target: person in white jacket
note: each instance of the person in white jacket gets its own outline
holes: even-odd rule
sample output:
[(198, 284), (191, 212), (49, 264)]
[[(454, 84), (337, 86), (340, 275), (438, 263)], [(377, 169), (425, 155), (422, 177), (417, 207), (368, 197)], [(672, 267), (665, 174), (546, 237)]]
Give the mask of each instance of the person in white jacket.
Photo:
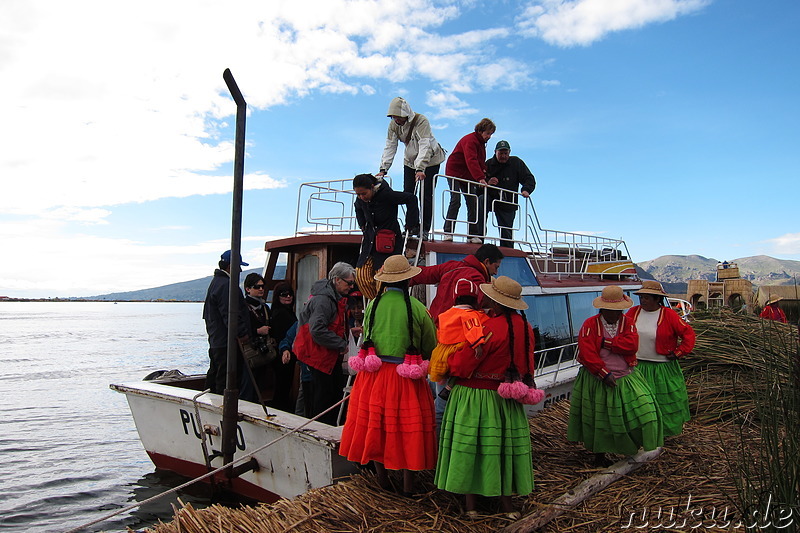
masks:
[(431, 225), (433, 202), (435, 185), (434, 176), (439, 173), (440, 165), (445, 160), (445, 152), (433, 136), (430, 123), (424, 115), (414, 112), (406, 100), (401, 97), (395, 97), (390, 103), (387, 115), (390, 119), (385, 147), (381, 158), (380, 169), (375, 177), (384, 177), (391, 166), (397, 151), (398, 141), (405, 144), (403, 192), (414, 193), (416, 181), (422, 182), (421, 208), (422, 216), (422, 231), (424, 237), (429, 232)]

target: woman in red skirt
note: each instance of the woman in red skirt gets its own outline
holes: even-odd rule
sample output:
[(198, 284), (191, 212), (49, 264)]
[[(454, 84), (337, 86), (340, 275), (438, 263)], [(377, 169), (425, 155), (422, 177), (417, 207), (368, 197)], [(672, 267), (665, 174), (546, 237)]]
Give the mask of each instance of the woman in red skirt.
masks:
[(379, 484), (385, 489), (391, 488), (386, 470), (403, 470), (403, 495), (413, 494), (413, 472), (435, 468), (437, 445), (436, 445), (433, 397), (426, 378), (429, 357), (437, 343), (435, 326), (424, 305), (408, 294), (408, 280), (420, 272), (420, 268), (411, 266), (403, 255), (395, 255), (387, 259), (374, 279), (383, 283), (384, 291), (365, 308), (364, 344), (360, 353), (348, 361), (351, 367), (358, 372), (351, 394), (346, 421), (342, 433), (340, 453), (349, 460), (363, 464), (374, 462)]

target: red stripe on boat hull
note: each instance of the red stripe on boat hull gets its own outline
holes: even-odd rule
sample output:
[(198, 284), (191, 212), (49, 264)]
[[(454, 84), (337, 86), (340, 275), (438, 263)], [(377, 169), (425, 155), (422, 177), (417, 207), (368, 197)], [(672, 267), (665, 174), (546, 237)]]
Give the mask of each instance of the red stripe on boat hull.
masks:
[[(205, 465), (179, 459), (155, 452), (147, 452), (157, 468), (174, 472), (179, 475), (190, 478), (195, 478), (203, 475), (208, 472)], [(244, 497), (267, 503), (271, 503), (281, 499), (279, 496), (259, 486), (240, 478), (234, 478), (231, 482), (227, 489)], [(203, 482), (210, 483), (210, 478), (205, 478)], [(221, 473), (216, 476), (219, 481)]]

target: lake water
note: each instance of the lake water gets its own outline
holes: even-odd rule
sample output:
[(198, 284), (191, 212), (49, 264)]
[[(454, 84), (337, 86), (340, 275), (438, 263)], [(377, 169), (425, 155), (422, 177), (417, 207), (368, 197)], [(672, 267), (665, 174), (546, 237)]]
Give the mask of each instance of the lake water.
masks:
[[(200, 303), (22, 302), (1, 302), (0, 315), (0, 531), (29, 532), (66, 531), (182, 483), (185, 479), (156, 471), (140, 443), (124, 396), (109, 389), (108, 384), (140, 380), (153, 370), (177, 368), (186, 373), (205, 373), (207, 366), (207, 343)], [(174, 495), (88, 528), (83, 531), (125, 531), (126, 526), (137, 530), (172, 518), (171, 504), (180, 499), (203, 507), (210, 502), (206, 486)]]

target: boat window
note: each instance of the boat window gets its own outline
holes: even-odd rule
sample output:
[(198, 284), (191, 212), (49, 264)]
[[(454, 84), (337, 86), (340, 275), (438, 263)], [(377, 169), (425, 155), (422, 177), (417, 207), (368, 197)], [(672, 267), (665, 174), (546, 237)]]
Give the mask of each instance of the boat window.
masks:
[[(301, 258), (297, 263), (297, 284), (295, 301), (303, 303), (307, 300), (310, 295), (311, 287), (319, 278), (319, 257), (313, 254), (309, 254)], [(298, 313), (301, 305), (298, 306)]]
[(592, 304), (593, 300), (600, 295), (600, 292), (587, 292), (583, 293), (572, 293), (568, 295), (570, 311), (572, 323), (572, 331), (576, 338), (579, 331), (585, 321), (592, 316), (594, 316), (598, 311)]
[[(546, 348), (551, 348), (573, 343), (573, 338), (568, 314), (566, 294), (556, 295), (522, 296), (529, 307), (525, 313), (537, 336), (536, 350), (540, 351)], [(551, 351), (550, 354), (555, 360), (544, 362), (545, 366), (557, 363), (558, 351)], [(561, 360), (565, 360), (573, 356), (571, 355)]]
[[(497, 276), (507, 276), (517, 281), (523, 286), (538, 286), (538, 283), (532, 271), (529, 263), (527, 259), (523, 257), (507, 257), (502, 260)], [(466, 254), (449, 254), (437, 253), (437, 260), (438, 264), (453, 260), (463, 260)]]

